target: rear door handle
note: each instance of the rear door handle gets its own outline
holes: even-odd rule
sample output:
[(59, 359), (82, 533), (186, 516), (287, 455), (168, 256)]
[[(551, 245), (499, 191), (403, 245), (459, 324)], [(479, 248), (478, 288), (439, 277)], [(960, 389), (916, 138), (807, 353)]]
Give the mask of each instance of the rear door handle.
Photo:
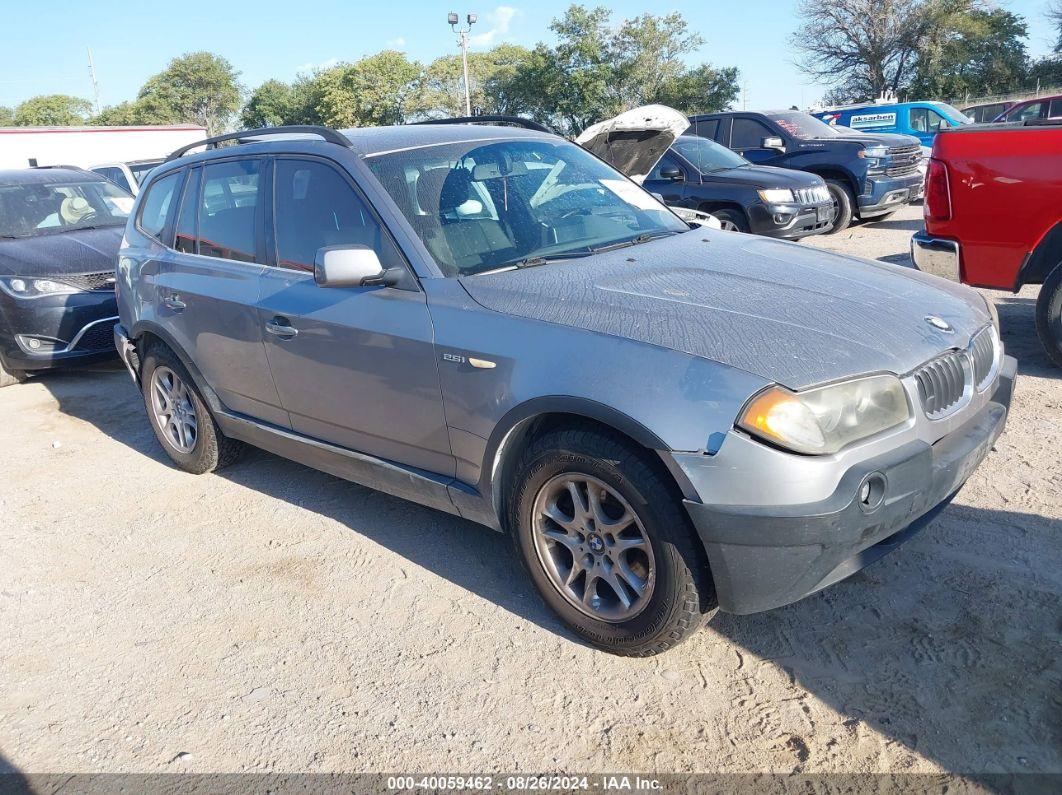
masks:
[(265, 324), (266, 331), (275, 336), (285, 339), (294, 337), (298, 334), (298, 330), (292, 326), (286, 318), (276, 317)]
[(177, 295), (164, 297), (163, 302), (164, 306), (178, 312), (186, 309), (186, 305)]

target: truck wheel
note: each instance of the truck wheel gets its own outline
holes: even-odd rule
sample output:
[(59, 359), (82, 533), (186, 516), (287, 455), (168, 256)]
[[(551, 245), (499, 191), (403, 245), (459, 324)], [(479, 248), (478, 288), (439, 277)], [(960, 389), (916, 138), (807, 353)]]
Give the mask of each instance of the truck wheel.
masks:
[(515, 495), (510, 504), (509, 528), (517, 551), (541, 597), (575, 633), (604, 651), (625, 656), (650, 656), (667, 650), (693, 633), (716, 604), (707, 561), (674, 488), (647, 454), (595, 429), (553, 431), (532, 442), (516, 466)]
[(193, 474), (204, 474), (231, 464), (238, 458), (243, 446), (241, 442), (224, 436), (209, 412), (193, 381), (180, 361), (168, 348), (157, 344), (149, 350), (142, 363), (141, 379), (145, 404), (151, 425), (164, 450), (178, 467)]
[(724, 209), (710, 211), (712, 215), (719, 219), (722, 229), (726, 231), (735, 231), (744, 233), (748, 233), (750, 229), (749, 225), (743, 213), (736, 210)]
[(1042, 286), (1036, 303), (1036, 326), (1038, 334), (1047, 354), (1057, 366), (1062, 367), (1062, 262), (1049, 273)]
[(827, 179), (826, 183), (834, 205), (835, 213), (833, 225), (823, 234), (835, 234), (844, 230), (851, 224), (854, 215), (855, 199), (850, 189), (843, 182)]
[(24, 382), (27, 377), (26, 372), (19, 370), (8, 370), (0, 363), (0, 388), (5, 387)]

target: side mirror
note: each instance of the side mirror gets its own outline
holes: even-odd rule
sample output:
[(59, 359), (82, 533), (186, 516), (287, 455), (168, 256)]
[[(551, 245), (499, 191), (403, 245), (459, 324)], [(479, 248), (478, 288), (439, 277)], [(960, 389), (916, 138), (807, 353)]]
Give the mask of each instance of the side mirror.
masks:
[(661, 169), (659, 173), (662, 180), (671, 181), (684, 181), (684, 175), (682, 170), (675, 166), (666, 166)]
[(785, 152), (785, 145), (784, 140), (780, 137), (764, 137), (761, 142), (762, 148), (777, 150), (781, 152)]
[(315, 282), (321, 287), (348, 287), (388, 285), (391, 281), (388, 272), (383, 267), (375, 250), (362, 245), (341, 245), (319, 248), (315, 256), (314, 273)]

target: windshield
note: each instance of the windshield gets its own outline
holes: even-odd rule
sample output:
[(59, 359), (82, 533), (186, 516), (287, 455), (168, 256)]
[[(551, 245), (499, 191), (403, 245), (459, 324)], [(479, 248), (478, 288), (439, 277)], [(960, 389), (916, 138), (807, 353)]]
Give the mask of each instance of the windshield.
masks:
[(808, 114), (797, 112), (784, 113), (764, 114), (795, 138), (803, 140), (810, 139), (833, 138), (844, 134), (819, 119)]
[(707, 173), (749, 165), (749, 161), (727, 148), (714, 142), (698, 136), (680, 136), (671, 147), (676, 151), (699, 171), (703, 173)]
[(689, 230), (687, 226), (654, 197), (575, 144), (559, 140), (510, 140), (486, 142), (474, 141), (423, 147), (367, 157), (368, 165), (398, 206), (447, 276), (469, 275), (542, 258), (585, 255), (600, 248)]
[(109, 181), (81, 181), (0, 185), (0, 237), (29, 237), (91, 227), (124, 225), (133, 204), (133, 197)]
[(144, 180), (148, 173), (160, 164), (163, 161), (153, 161), (148, 163), (142, 163), (128, 164), (128, 167), (135, 180), (138, 185), (143, 184)]
[(956, 121), (961, 124), (974, 123), (974, 119), (968, 116), (961, 111), (947, 103), (939, 102), (934, 102), (933, 105), (942, 111), (945, 116), (949, 117), (952, 121)]

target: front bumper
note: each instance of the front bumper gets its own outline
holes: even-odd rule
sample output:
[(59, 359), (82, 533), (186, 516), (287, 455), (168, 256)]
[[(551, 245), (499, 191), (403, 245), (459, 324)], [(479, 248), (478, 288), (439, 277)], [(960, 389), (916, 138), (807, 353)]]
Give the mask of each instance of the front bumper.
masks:
[(906, 204), (922, 197), (924, 182), (923, 176), (917, 170), (912, 173), (901, 177), (872, 176), (867, 178), (867, 184), (863, 194), (857, 198), (858, 214), (863, 219), (892, 212)]
[(750, 231), (754, 234), (789, 240), (795, 240), (828, 231), (832, 226), (835, 214), (832, 202), (812, 205), (786, 204), (775, 205), (763, 204), (754, 205), (749, 211)]
[[(983, 460), (1003, 430), (1009, 408), (1016, 371), (1016, 360), (1005, 356), (995, 391), (979, 410), (963, 424), (933, 444), (915, 440), (890, 451), (853, 463), (840, 479), (833, 493), (820, 501), (790, 505), (715, 505), (686, 500), (686, 508), (706, 549), (721, 610), (739, 614), (754, 613), (792, 603), (853, 574), (886, 554), (935, 518)], [(864, 482), (883, 486), (879, 504), (866, 505), (859, 498)], [(778, 484), (780, 490), (792, 484)]]
[(70, 364), (81, 364), (113, 357), (110, 327), (117, 319), (117, 305), (113, 291), (88, 292), (26, 299), (13, 297), (0, 290), (0, 359), (6, 369), (28, 371), (47, 369)]
[(911, 240), (911, 255), (914, 263), (918, 269), (931, 274), (955, 280), (960, 279), (960, 244), (953, 240), (931, 237), (923, 230), (914, 234)]

